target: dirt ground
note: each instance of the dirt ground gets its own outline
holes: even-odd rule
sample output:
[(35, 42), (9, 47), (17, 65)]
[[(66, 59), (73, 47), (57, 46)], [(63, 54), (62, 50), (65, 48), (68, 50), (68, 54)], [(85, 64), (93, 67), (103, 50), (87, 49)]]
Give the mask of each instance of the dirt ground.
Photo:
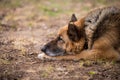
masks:
[[(70, 18), (72, 13), (75, 13), (79, 19), (89, 12), (91, 9), (111, 4), (108, 2), (113, 0), (97, 0), (100, 2), (96, 2), (93, 0), (87, 1), (89, 0), (70, 0), (66, 1), (58, 0), (28, 0), (10, 0), (11, 2), (12, 1), (12, 6), (7, 4), (9, 0), (4, 0), (0, 0), (0, 4), (4, 3), (5, 5), (0, 8), (0, 80), (120, 80), (120, 62), (116, 62), (112, 61), (112, 62), (103, 61), (97, 60), (99, 61), (87, 61), (89, 60), (83, 61), (84, 60), (76, 61), (58, 61), (42, 60), (38, 59), (37, 55), (41, 53), (40, 49), (42, 45), (43, 45), (55, 37), (59, 28), (64, 25), (68, 22)], [(120, 4), (120, 0), (113, 2), (111, 3), (118, 4)], [(4, 6), (9, 6), (9, 8)]]

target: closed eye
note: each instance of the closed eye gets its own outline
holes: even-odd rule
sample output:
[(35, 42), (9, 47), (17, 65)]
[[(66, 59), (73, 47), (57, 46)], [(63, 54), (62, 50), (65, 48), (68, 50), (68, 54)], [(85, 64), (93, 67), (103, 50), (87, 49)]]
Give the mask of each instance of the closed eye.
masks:
[(58, 40), (63, 40), (61, 36), (60, 37), (59, 35)]
[(60, 37), (59, 35), (58, 40), (59, 41), (65, 42), (64, 41), (61, 35)]

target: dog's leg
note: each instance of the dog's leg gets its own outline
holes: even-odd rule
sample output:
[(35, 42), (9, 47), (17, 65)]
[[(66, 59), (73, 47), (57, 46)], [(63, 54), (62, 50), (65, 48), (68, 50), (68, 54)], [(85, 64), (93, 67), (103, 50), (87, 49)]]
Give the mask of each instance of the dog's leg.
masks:
[(91, 50), (85, 50), (83, 51), (79, 54), (70, 55), (62, 56), (52, 57), (50, 58), (54, 58), (56, 60), (74, 60), (87, 59), (94, 59), (95, 53), (91, 53)]

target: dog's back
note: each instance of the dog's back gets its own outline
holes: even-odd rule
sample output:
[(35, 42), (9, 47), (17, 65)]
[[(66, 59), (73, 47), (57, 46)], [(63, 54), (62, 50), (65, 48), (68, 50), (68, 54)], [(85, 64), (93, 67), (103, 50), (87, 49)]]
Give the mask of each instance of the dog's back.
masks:
[(99, 39), (100, 37), (104, 37), (104, 35), (107, 42), (107, 39), (109, 43), (107, 44), (111, 44), (113, 46), (117, 49), (120, 45), (120, 9), (119, 9), (115, 7), (104, 7), (106, 8), (101, 8), (94, 10), (89, 13), (88, 14), (85, 18), (85, 27), (86, 25), (85, 29), (87, 37), (88, 43), (88, 48), (91, 49), (93, 44), (95, 40)]

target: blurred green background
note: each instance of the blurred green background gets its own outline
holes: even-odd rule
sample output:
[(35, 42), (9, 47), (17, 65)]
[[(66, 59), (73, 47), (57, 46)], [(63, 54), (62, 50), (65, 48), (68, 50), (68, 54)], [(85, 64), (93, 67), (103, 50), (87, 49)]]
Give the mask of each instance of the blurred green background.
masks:
[(67, 14), (67, 15), (72, 13), (74, 12), (87, 11), (91, 9), (92, 8), (100, 7), (103, 6), (112, 5), (116, 4), (115, 5), (120, 3), (120, 0), (0, 0), (0, 8), (1, 10), (6, 9), (15, 9), (21, 7), (28, 6), (35, 7), (35, 8), (39, 13), (40, 11), (40, 14), (48, 16), (57, 16), (61, 14)]

